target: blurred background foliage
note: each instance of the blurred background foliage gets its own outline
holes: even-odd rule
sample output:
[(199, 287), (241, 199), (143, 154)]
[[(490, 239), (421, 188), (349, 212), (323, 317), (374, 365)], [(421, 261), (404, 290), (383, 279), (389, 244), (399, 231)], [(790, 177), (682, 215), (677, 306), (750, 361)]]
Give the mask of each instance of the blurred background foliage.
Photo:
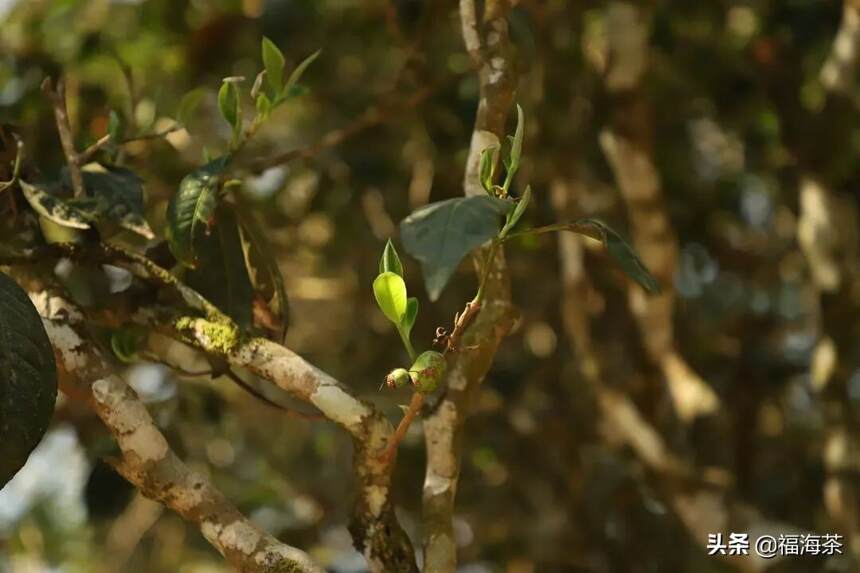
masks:
[[(843, 557), (785, 560), (772, 571), (857, 571), (860, 456), (852, 440), (860, 413), (860, 338), (855, 280), (857, 235), (839, 247), (839, 288), (826, 290), (815, 280), (814, 257), (801, 248), (804, 184), (825, 188), (855, 230), (860, 130), (855, 86), (831, 95), (819, 76), (841, 22), (842, 3), (822, 0), (661, 0), (650, 2), (649, 68), (640, 89), (651, 110), (653, 156), (679, 249), (672, 285), (677, 294), (674, 322), (679, 351), (722, 400), (718, 411), (685, 425), (674, 416), (660, 371), (651, 363), (628, 305), (624, 279), (589, 242), (584, 259), (591, 285), (580, 300), (565, 292), (556, 237), (525, 238), (507, 251), (521, 322), (503, 344), (469, 425), (455, 524), (463, 571), (523, 573), (538, 571), (733, 571), (737, 565), (710, 557), (671, 507), (667, 490), (681, 486), (652, 469), (611, 435), (585, 379), (563, 305), (566, 299), (586, 310), (605, 386), (625, 392), (678, 457), (731, 483), (731, 498), (797, 530), (850, 534)], [(172, 126), (182, 94), (199, 87), (207, 94), (185, 130), (125, 147), (121, 160), (145, 180), (147, 219), (162, 238), (166, 203), (182, 177), (228, 143), (231, 129), (218, 115), (216, 95), (222, 76), (245, 76), (245, 93), (259, 70), (260, 36), (270, 37), (285, 53), (288, 70), (321, 47), (324, 52), (303, 77), (304, 93), (278, 109), (243, 152), (245, 161), (318, 144), (378, 107), (382, 120), (360, 125), (339, 144), (244, 179), (243, 193), (258, 211), (285, 276), (292, 314), (286, 345), (384, 408), (393, 420), (409, 396), (378, 389), (387, 371), (406, 362), (396, 332), (375, 307), (370, 288), (382, 247), (401, 219), (418, 205), (460, 195), (479, 85), (463, 47), (456, 3), (450, 0), (3, 0), (0, 5), (0, 121), (14, 125), (26, 145), (28, 169), (56, 175), (63, 160), (51, 109), (38, 87), (46, 75), (66, 74), (72, 125), (81, 148), (105, 134), (112, 109), (138, 134)], [(364, 571), (346, 530), (351, 498), (351, 445), (332, 424), (289, 417), (242, 392), (225, 379), (179, 377), (160, 365), (135, 365), (126, 373), (181, 456), (262, 526), (290, 543), (306, 549), (333, 571)], [(86, 407), (62, 399), (53, 429), (23, 471), (0, 494), (0, 571), (215, 572), (227, 567), (193, 527), (136, 494), (99, 459), (112, 448), (105, 432)], [(521, 0), (509, 19), (519, 72), (517, 100), (527, 112), (526, 145), (520, 181), (530, 181), (536, 194), (526, 223), (537, 226), (584, 215), (599, 217), (630, 236), (627, 213), (598, 140), (618, 106), (603, 84), (609, 60), (605, 2)], [(405, 528), (418, 539), (424, 459), (418, 424), (403, 445), (395, 475), (396, 499)], [(413, 340), (428, 348), (436, 326), (446, 325), (475, 290), (471, 265), (464, 265), (437, 304), (423, 297)], [(417, 264), (405, 258), (411, 292), (424, 291)], [(828, 499), (834, 470), (843, 495), (835, 505)], [(828, 462), (833, 447), (842, 451), (841, 463)]]

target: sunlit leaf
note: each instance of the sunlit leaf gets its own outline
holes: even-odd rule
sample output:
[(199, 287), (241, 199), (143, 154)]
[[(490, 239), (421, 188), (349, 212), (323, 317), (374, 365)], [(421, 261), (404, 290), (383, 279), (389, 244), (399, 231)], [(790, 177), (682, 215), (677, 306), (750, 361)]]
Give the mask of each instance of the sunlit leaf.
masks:
[(498, 146), (492, 146), (483, 150), (481, 154), (479, 168), (479, 178), (483, 187), (488, 193), (492, 193), (493, 187), (493, 183), (497, 158)]
[(59, 197), (50, 192), (48, 186), (44, 184), (31, 184), (21, 180), (20, 185), (25, 198), (36, 212), (54, 223), (66, 227), (77, 229), (90, 229), (90, 221), (86, 214)]
[(390, 271), (381, 274), (374, 280), (373, 289), (375, 298), (379, 307), (388, 319), (396, 325), (400, 324), (406, 312), (407, 306), (407, 293), (405, 284), (402, 277)]
[(178, 261), (187, 266), (193, 267), (197, 264), (196, 242), (211, 229), (218, 201), (218, 191), (221, 175), (228, 160), (226, 156), (214, 160), (192, 172), (183, 179), (176, 194), (171, 198), (167, 211), (167, 231), (169, 247)]
[(240, 100), (238, 88), (236, 82), (224, 80), (218, 94), (218, 101), (219, 109), (223, 117), (233, 128), (234, 134), (241, 128), (240, 109)]
[(520, 163), (524, 133), (524, 116), (522, 108), (517, 103), (517, 125), (514, 137), (508, 137), (511, 145), (509, 160), (505, 163), (507, 171), (505, 185), (505, 189), (509, 189), (511, 182), (519, 167)]
[(430, 204), (415, 211), (400, 223), (402, 243), (407, 252), (421, 262), (426, 286), (431, 301), (437, 299), (462, 260), (468, 253), (496, 236), (501, 226), (501, 217), (507, 213), (513, 204), (508, 201), (488, 196), (475, 196), (464, 198), (457, 198)]
[(57, 375), (54, 351), (43, 325), (42, 320), (27, 294), (7, 275), (0, 273), (0, 489), (4, 486), (24, 464), (30, 454), (45, 434), (53, 414), (57, 393)]
[(414, 297), (410, 297), (407, 301), (407, 307), (401, 323), (404, 330), (408, 338), (415, 323), (419, 308), (419, 303), (418, 299)]
[(271, 101), (268, 96), (264, 93), (260, 93), (256, 99), (256, 108), (257, 114), (261, 119), (265, 119), (269, 116), (272, 106)]
[(379, 263), (379, 273), (392, 272), (402, 277), (403, 275), (403, 267), (398, 254), (391, 240), (389, 239), (386, 244)]
[(266, 80), (270, 88), (272, 96), (276, 98), (281, 94), (284, 87), (283, 83), (284, 73), (285, 59), (280, 49), (270, 40), (266, 37), (262, 38), (262, 56), (263, 62), (266, 72)]
[(500, 234), (500, 237), (504, 237), (519, 221), (530, 203), (532, 191), (530, 186), (527, 186), (525, 191), (513, 210), (508, 217), (506, 222)]

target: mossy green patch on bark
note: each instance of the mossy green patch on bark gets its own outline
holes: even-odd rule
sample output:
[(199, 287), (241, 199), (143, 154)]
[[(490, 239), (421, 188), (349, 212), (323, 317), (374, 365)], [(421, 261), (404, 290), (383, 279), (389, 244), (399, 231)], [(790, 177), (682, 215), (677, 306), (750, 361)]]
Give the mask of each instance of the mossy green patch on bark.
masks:
[(229, 354), (237, 347), (241, 339), (241, 333), (237, 326), (231, 322), (214, 322), (202, 318), (185, 316), (175, 320), (174, 327), (183, 335), (207, 351), (220, 354)]

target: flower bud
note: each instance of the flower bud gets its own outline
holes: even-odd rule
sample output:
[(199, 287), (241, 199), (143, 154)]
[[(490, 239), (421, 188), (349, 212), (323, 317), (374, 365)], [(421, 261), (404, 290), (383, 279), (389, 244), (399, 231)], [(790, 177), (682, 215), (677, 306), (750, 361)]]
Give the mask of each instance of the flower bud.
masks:
[(418, 357), (410, 368), (409, 374), (414, 385), (417, 391), (425, 394), (435, 391), (442, 380), (445, 374), (447, 364), (445, 358), (441, 353), (434, 351), (425, 351)]
[(386, 376), (385, 383), (388, 388), (403, 388), (410, 380), (410, 376), (408, 371), (402, 368), (398, 368), (393, 370)]

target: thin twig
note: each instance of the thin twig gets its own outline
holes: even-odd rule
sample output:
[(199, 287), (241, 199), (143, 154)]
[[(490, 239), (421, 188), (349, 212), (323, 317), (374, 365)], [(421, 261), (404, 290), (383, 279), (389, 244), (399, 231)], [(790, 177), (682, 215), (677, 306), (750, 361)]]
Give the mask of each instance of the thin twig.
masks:
[(63, 151), (68, 165), (73, 191), (76, 198), (84, 197), (86, 193), (80, 168), (79, 157), (75, 149), (73, 136), (68, 115), (66, 102), (65, 83), (62, 77), (58, 79), (55, 88), (50, 77), (46, 77), (41, 86), (42, 91), (50, 100), (54, 111), (55, 119)]
[(416, 391), (413, 395), (409, 405), (404, 415), (391, 438), (386, 448), (383, 452), (380, 457), (386, 464), (391, 464), (394, 460), (400, 443), (405, 436), (412, 422), (419, 412), (424, 402), (425, 394)]
[[(132, 143), (163, 138), (184, 128), (183, 124), (177, 123), (170, 127), (160, 131), (126, 138), (118, 142), (117, 145), (121, 146)], [(97, 153), (111, 142), (112, 138), (111, 134), (106, 134), (77, 155), (77, 160), (79, 165), (84, 165)]]
[(112, 139), (112, 134), (106, 134), (88, 147), (78, 155), (76, 161), (81, 165), (86, 164), (95, 154), (109, 143)]
[(255, 159), (245, 163), (244, 167), (252, 172), (261, 172), (267, 169), (289, 163), (295, 160), (312, 158), (324, 151), (335, 147), (343, 142), (367, 129), (394, 119), (396, 115), (392, 112), (413, 108), (427, 99), (434, 93), (449, 82), (461, 76), (457, 74), (437, 84), (428, 86), (418, 91), (405, 100), (392, 104), (380, 104), (369, 108), (351, 123), (344, 127), (328, 132), (315, 144), (302, 148), (291, 150), (271, 156)]

